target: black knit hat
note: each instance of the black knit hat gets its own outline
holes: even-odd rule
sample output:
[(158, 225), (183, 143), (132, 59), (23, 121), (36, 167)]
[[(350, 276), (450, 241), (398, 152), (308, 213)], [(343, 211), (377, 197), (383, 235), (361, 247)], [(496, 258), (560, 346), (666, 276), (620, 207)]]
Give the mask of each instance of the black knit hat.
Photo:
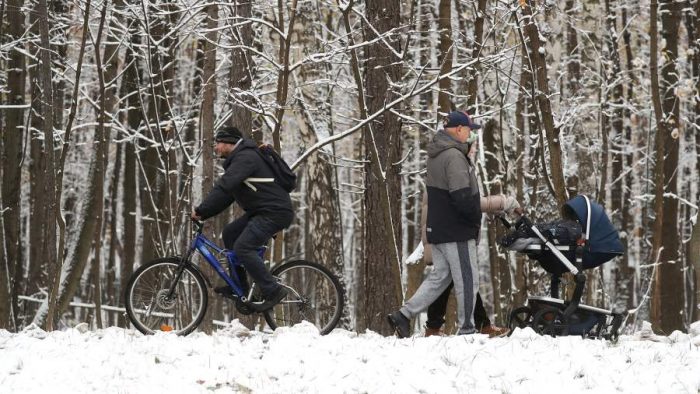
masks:
[(216, 132), (215, 139), (216, 142), (223, 142), (232, 144), (236, 144), (239, 140), (243, 138), (242, 133), (234, 126), (227, 126), (221, 128)]

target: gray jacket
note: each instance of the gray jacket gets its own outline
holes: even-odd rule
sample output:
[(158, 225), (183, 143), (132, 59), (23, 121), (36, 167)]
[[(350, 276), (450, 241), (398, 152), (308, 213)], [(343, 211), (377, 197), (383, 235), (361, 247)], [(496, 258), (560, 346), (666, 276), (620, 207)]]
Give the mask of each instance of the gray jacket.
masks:
[(435, 136), (428, 146), (427, 179), (428, 209), (426, 233), (428, 243), (435, 244), (465, 241), (477, 238), (482, 216), (480, 202), (480, 195), (474, 167), (466, 155), (467, 146), (445, 132), (441, 130)]

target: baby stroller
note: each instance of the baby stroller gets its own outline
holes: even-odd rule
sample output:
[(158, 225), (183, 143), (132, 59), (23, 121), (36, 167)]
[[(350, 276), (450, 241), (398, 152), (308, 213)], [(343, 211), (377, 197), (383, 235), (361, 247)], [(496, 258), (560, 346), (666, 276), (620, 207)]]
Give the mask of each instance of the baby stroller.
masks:
[[(562, 220), (540, 224), (534, 224), (523, 215), (516, 224), (516, 228), (502, 238), (501, 244), (508, 249), (524, 253), (529, 257), (537, 261), (552, 277), (550, 297), (529, 297), (525, 306), (514, 309), (511, 313), (509, 323), (510, 329), (530, 327), (542, 335), (560, 336), (573, 335), (595, 338), (616, 339), (622, 320), (622, 315), (612, 311), (585, 305), (580, 303), (586, 280), (584, 270), (595, 268), (624, 253), (618, 234), (608, 218), (603, 207), (590, 201), (588, 197), (580, 195), (565, 203), (562, 209)], [(558, 291), (561, 275), (565, 272), (572, 272), (574, 279), (575, 287), (571, 301), (558, 298)], [(504, 220), (507, 227), (511, 225)]]

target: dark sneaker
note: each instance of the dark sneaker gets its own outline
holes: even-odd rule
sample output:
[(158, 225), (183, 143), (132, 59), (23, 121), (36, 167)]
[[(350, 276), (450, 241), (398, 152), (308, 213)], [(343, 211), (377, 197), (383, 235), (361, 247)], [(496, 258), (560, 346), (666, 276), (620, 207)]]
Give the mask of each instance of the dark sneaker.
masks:
[(395, 311), (386, 316), (387, 317), (389, 324), (392, 328), (396, 334), (398, 338), (406, 338), (410, 336), (410, 320), (399, 311)]
[(228, 286), (221, 286), (214, 288), (214, 292), (226, 298), (233, 299), (239, 298), (234, 294), (234, 293), (232, 288)]
[(281, 285), (269, 295), (263, 296), (263, 301), (248, 301), (249, 305), (257, 312), (263, 312), (270, 309), (276, 305), (284, 299), (287, 295), (287, 290)]

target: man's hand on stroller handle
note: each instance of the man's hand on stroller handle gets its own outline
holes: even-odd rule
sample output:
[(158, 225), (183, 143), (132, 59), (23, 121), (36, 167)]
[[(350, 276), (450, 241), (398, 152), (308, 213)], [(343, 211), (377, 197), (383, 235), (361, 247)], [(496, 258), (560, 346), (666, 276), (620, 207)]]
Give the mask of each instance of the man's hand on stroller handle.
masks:
[(503, 209), (504, 212), (513, 217), (515, 213), (518, 216), (522, 216), (522, 211), (519, 203), (515, 198), (511, 196), (507, 196), (505, 199)]

